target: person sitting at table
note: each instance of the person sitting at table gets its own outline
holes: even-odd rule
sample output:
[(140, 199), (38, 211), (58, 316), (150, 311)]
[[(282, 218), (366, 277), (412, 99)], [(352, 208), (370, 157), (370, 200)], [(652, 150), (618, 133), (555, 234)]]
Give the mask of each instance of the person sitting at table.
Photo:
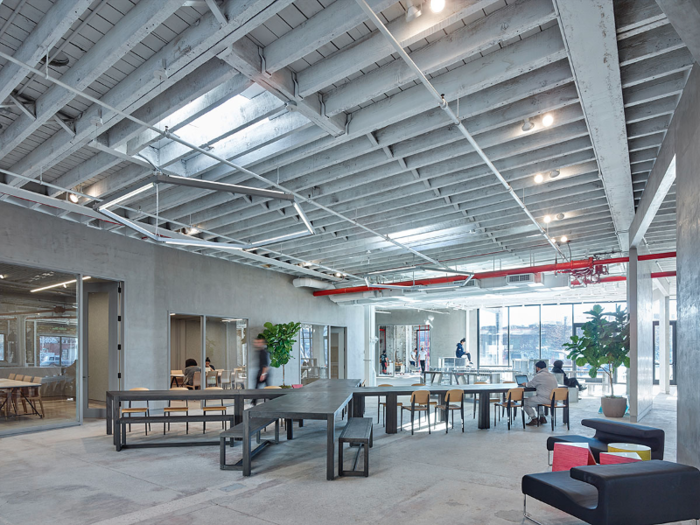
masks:
[(466, 356), (470, 365), (472, 365), (471, 354), (468, 352), (464, 350), (464, 344), (466, 340), (465, 338), (462, 338), (458, 344), (457, 343), (456, 353), (456, 357), (459, 358)]
[(564, 377), (563, 384), (568, 387), (572, 387), (577, 388), (581, 391), (585, 390), (587, 387), (580, 384), (576, 378), (568, 378), (567, 375), (563, 369), (563, 363), (560, 359), (553, 362), (552, 374), (562, 374)]
[(190, 358), (188, 358), (185, 363), (186, 367), (184, 371), (184, 385), (193, 386), (195, 372), (201, 372), (201, 368), (197, 364), (197, 360)]
[(208, 371), (212, 370), (216, 370), (214, 366), (212, 365), (209, 357), (206, 357), (205, 364)]
[[(537, 416), (535, 410), (539, 404), (549, 404), (552, 390), (559, 386), (555, 376), (547, 370), (547, 364), (543, 361), (538, 361), (535, 366), (536, 373), (533, 378), (522, 386), (530, 388), (535, 388), (535, 395), (524, 399), (524, 409), (530, 418), (530, 421), (526, 424), (529, 426), (534, 426), (538, 424)], [(547, 420), (543, 415), (539, 419), (539, 424), (546, 424)]]

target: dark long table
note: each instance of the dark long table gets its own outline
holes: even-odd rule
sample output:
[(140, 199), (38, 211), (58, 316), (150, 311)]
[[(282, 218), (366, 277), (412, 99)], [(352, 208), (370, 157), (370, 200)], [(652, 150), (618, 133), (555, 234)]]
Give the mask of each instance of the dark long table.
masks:
[(327, 427), (327, 439), (326, 476), (328, 480), (333, 480), (335, 476), (335, 422), (338, 415), (353, 399), (354, 393), (357, 389), (360, 380), (318, 380), (301, 389), (291, 392), (287, 395), (272, 400), (245, 411), (243, 421), (244, 425), (243, 454), (243, 476), (251, 476), (250, 426), (250, 418), (268, 418), (325, 420)]
[[(490, 394), (496, 393), (501, 394), (517, 386), (513, 384), (498, 384), (472, 385), (453, 385), (449, 386), (435, 385), (420, 387), (404, 386), (382, 387), (376, 387), (355, 389), (353, 396), (353, 417), (361, 417), (364, 413), (365, 397), (386, 397), (386, 433), (391, 434), (397, 433), (398, 395), (408, 395), (417, 390), (426, 390), (439, 395), (441, 402), (444, 402), (444, 398), (447, 391), (456, 389), (463, 390), (465, 394), (479, 395), (479, 410), (478, 429), (490, 429)], [(526, 388), (525, 391), (534, 391), (534, 388)]]

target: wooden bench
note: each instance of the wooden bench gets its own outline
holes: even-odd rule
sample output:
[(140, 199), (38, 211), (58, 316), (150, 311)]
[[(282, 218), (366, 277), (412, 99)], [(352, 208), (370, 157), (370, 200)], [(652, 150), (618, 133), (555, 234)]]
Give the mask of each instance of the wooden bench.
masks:
[[(230, 447), (234, 445), (234, 440), (244, 440), (244, 423), (241, 423), (225, 431), (221, 432), (219, 436), (220, 440), (220, 470), (243, 470), (243, 459), (232, 465), (226, 465), (226, 442), (228, 439)], [(261, 441), (260, 432), (268, 426), (274, 423), (275, 427), (275, 435), (274, 444), (279, 443), (279, 419), (263, 418), (251, 418), (249, 423), (250, 425), (250, 435), (256, 434), (256, 442), (260, 444), (250, 452), (251, 459), (260, 452), (267, 446), (274, 443), (270, 440)]]
[[(339, 439), (339, 476), (361, 476), (368, 477), (369, 471), (369, 448), (373, 446), (373, 426), (371, 418), (357, 417), (349, 419), (347, 424), (341, 433)], [(360, 446), (354, 459), (352, 469), (348, 471), (343, 469), (343, 443)], [(364, 467), (363, 471), (356, 471), (360, 453), (364, 447)]]
[(181, 423), (204, 422), (228, 422), (232, 427), (234, 424), (234, 414), (223, 414), (221, 415), (196, 415), (174, 416), (139, 416), (121, 417), (117, 420), (116, 424), (121, 426), (121, 439), (115, 443), (117, 451), (121, 451), (124, 448), (144, 448), (167, 447), (214, 445), (218, 444), (217, 442), (207, 441), (165, 441), (157, 442), (141, 443), (126, 445), (126, 426), (131, 424), (148, 423)]

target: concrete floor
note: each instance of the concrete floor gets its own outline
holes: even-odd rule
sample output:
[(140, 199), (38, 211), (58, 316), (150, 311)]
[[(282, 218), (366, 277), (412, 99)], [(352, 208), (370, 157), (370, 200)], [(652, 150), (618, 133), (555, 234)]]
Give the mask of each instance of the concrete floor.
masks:
[[(442, 424), (430, 436), (425, 427), (411, 437), (410, 431), (388, 436), (380, 425), (375, 425), (375, 443), (370, 455), (370, 477), (325, 480), (325, 423), (309, 422), (295, 433), (295, 440), (270, 447), (253, 462), (253, 477), (245, 478), (237, 471), (219, 471), (217, 447), (203, 447), (125, 450), (117, 454), (102, 421), (92, 421), (80, 427), (9, 437), (0, 440), (0, 524), (99, 524), (103, 525), (221, 523), (252, 524), (402, 523), (421, 524), (505, 524), (522, 522), (521, 476), (548, 470), (545, 440), (552, 433), (549, 426), (525, 429), (517, 425), (509, 432), (504, 420), (491, 430), (479, 430), (469, 412), (464, 435), (457, 431), (445, 435)], [(676, 418), (674, 396), (657, 396), (655, 408), (643, 423), (666, 429), (666, 459), (675, 460)], [(543, 524), (572, 524), (581, 522), (532, 500), (527, 507)], [(591, 434), (578, 424), (583, 417), (597, 417), (598, 399), (584, 398), (572, 408), (572, 433)], [(154, 426), (148, 438), (143, 438), (143, 427), (135, 427), (129, 438), (162, 439), (162, 427)], [(367, 416), (376, 416), (376, 404), (369, 402)], [(239, 444), (231, 451), (230, 460), (239, 459)], [(207, 438), (215, 438), (219, 427), (208, 429)], [(201, 434), (200, 424), (192, 425), (191, 432)], [(185, 434), (174, 427), (170, 435)], [(560, 426), (556, 433), (567, 431)]]

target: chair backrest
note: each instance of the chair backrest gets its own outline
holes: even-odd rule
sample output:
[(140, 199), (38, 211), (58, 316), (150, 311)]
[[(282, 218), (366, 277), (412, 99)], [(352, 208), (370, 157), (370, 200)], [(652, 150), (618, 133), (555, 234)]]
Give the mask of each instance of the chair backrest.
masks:
[(564, 385), (564, 374), (562, 373), (556, 373), (552, 374), (554, 375), (559, 385)]
[(195, 387), (200, 387), (201, 389), (201, 372), (199, 371), (195, 371), (193, 375), (193, 379), (192, 386)]
[(513, 402), (516, 401), (522, 401), (524, 396), (524, 389), (522, 388), (513, 388), (509, 390), (508, 391), (506, 395), (506, 400), (509, 400)]
[[(174, 406), (171, 404), (175, 402), (179, 403), (183, 403), (184, 401), (184, 406), (188, 408), (188, 400), (175, 400), (173, 401), (169, 401), (168, 404), (169, 407)], [(175, 391), (189, 391), (189, 389), (185, 387), (173, 387), (168, 390)]]
[(32, 376), (26, 375), (24, 375), (22, 379), (23, 382), (32, 382), (33, 379)]
[(425, 383), (417, 383), (415, 384), (410, 385), (416, 387), (419, 386), (425, 386)]
[(130, 391), (148, 391), (149, 389), (150, 388), (140, 387), (134, 387), (136, 388), (131, 388)]
[(264, 387), (264, 389), (281, 389), (281, 387), (279, 386), (268, 386)]
[(13, 373), (9, 374), (9, 375), (8, 379), (13, 380), (15, 380), (17, 376), (17, 374), (16, 373)]
[(417, 405), (428, 405), (430, 400), (430, 392), (426, 390), (419, 391), (414, 391), (411, 395), (411, 403), (415, 403)]
[(460, 389), (453, 389), (448, 391), (447, 391), (445, 400), (447, 404), (448, 403), (462, 402), (464, 395), (464, 391)]
[(487, 382), (483, 381), (475, 381), (474, 384), (488, 384)]
[(391, 387), (394, 385), (388, 384), (383, 384), (379, 385), (376, 386), (380, 387)]
[(556, 388), (552, 390), (550, 397), (551, 401), (567, 401), (569, 393), (568, 388)]

